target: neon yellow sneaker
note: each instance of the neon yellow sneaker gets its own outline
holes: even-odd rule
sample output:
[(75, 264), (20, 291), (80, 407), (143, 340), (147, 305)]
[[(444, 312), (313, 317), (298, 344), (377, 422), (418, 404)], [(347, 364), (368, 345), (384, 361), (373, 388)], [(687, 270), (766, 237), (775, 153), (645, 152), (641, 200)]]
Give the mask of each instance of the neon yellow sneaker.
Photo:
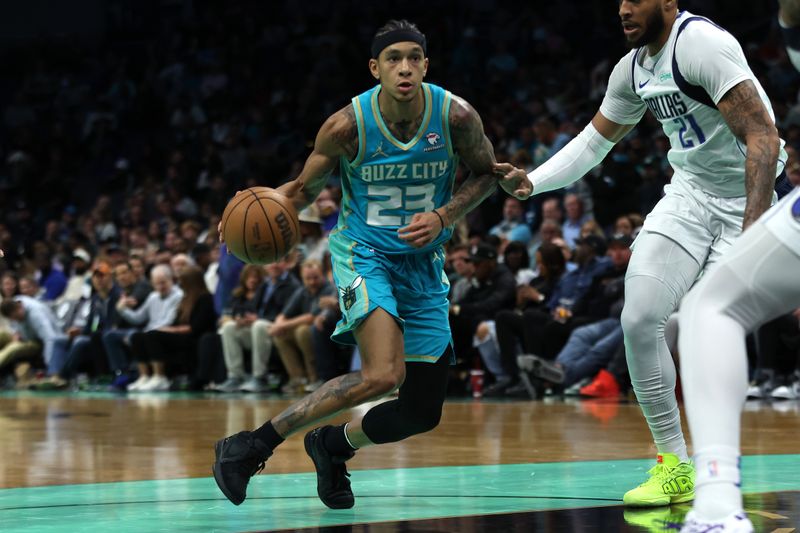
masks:
[(681, 462), (675, 454), (666, 453), (657, 455), (657, 464), (649, 470), (650, 478), (639, 486), (625, 493), (623, 501), (626, 506), (664, 506), (694, 500), (695, 468), (691, 461)]

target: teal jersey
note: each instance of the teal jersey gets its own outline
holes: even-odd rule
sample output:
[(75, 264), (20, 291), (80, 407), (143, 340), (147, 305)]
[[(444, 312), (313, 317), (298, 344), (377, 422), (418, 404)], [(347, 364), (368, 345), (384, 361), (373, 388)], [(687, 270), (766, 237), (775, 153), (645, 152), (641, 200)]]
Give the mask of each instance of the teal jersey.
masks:
[(459, 159), (453, 150), (448, 121), (451, 93), (435, 85), (424, 83), (422, 87), (425, 103), (422, 122), (415, 136), (407, 143), (401, 142), (394, 137), (384, 122), (378, 106), (379, 85), (352, 99), (358, 130), (358, 153), (351, 162), (344, 156), (339, 163), (343, 196), (337, 230), (354, 241), (386, 254), (403, 254), (428, 252), (446, 242), (451, 236), (452, 228), (445, 228), (433, 242), (422, 248), (414, 248), (400, 239), (396, 230), (409, 224), (414, 214), (431, 211), (446, 204), (450, 200)]

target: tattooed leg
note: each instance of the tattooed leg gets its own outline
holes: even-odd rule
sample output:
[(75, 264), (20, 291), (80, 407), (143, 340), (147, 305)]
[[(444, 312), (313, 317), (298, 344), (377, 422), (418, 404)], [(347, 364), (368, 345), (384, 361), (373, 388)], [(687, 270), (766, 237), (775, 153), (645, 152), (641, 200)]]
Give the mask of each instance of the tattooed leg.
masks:
[(292, 405), (272, 419), (272, 424), (279, 435), (285, 438), (305, 428), (342, 411), (387, 394), (398, 388), (405, 378), (405, 367), (402, 332), (394, 318), (382, 309), (378, 308), (368, 316), (355, 332), (362, 360), (362, 370), (334, 378), (306, 397)]

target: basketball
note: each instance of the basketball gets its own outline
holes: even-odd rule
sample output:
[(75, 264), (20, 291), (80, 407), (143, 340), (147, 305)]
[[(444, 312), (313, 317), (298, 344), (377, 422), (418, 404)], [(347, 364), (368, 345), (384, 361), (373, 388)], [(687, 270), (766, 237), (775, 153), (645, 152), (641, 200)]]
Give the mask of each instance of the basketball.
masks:
[(242, 191), (232, 198), (226, 207), (222, 216), (222, 232), (224, 240), (230, 252), (243, 261), (250, 264), (266, 264), (278, 261), (287, 255), (290, 250), (297, 244), (299, 237), (299, 224), (297, 212), (291, 201), (277, 190), (266, 187), (253, 187)]

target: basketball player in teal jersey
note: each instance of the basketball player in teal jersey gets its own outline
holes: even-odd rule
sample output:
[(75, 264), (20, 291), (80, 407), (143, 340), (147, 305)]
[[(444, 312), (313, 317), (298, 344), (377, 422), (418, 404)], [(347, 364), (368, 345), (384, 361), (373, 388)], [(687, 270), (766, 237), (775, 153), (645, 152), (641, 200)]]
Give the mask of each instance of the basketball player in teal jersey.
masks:
[[(379, 85), (352, 99), (351, 103), (331, 116), (321, 127), (312, 152), (298, 178), (280, 187), (300, 210), (315, 199), (337, 166), (342, 180), (343, 197), (339, 222), (329, 239), (335, 277), (343, 316), (332, 337), (339, 342), (359, 344), (363, 370), (337, 377), (253, 431), (244, 431), (216, 442), (213, 474), (222, 492), (236, 505), (244, 502), (248, 482), (285, 438), (327, 417), (399, 389), (399, 398), (381, 404), (344, 425), (317, 428), (305, 435), (305, 449), (316, 466), (319, 498), (330, 508), (350, 508), (355, 504), (345, 464), (359, 447), (394, 442), (434, 429), (439, 424), (452, 354), (448, 317), (448, 281), (443, 272), (442, 244), (450, 238), (452, 225), (496, 189), (493, 148), (485, 135), (480, 117), (468, 103), (437, 86), (423, 82), (428, 66), (425, 37), (411, 22), (391, 20), (374, 35), (369, 70)], [(472, 170), (471, 176), (451, 195), (459, 158)]]

